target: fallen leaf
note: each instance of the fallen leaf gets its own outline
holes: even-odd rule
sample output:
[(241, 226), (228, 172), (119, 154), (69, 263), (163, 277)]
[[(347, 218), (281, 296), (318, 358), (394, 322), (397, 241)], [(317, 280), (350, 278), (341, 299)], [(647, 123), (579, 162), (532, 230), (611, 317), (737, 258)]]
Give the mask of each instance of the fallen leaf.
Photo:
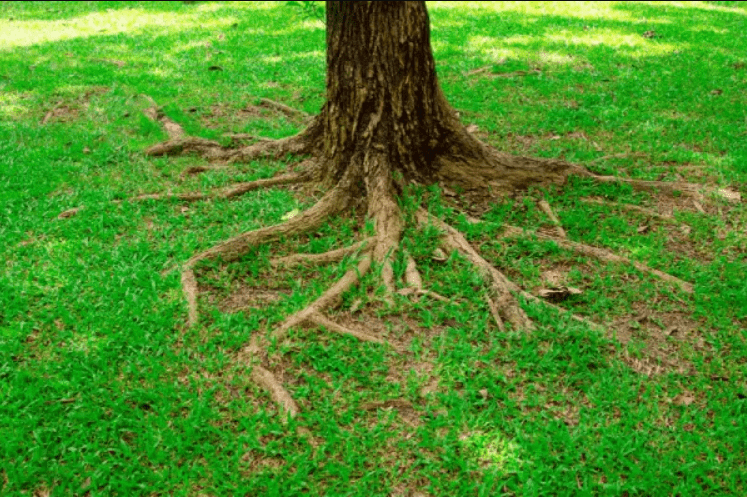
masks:
[(549, 289), (540, 289), (538, 293), (539, 296), (548, 300), (548, 301), (555, 302), (563, 301), (572, 295), (577, 295), (583, 293), (583, 291), (579, 289), (572, 287), (561, 286), (561, 287)]
[(637, 228), (637, 233), (640, 234), (644, 234), (649, 232), (650, 230), (650, 226), (646, 225), (642, 225)]
[(285, 221), (286, 221), (296, 216), (300, 213), (300, 209), (294, 209), (283, 215), (281, 219)]
[(474, 124), (469, 124), (471, 125), (466, 126), (466, 130), (470, 133), (474, 133), (479, 130), (479, 126)]
[(724, 188), (719, 190), (716, 192), (730, 202), (737, 203), (741, 202), (741, 195), (736, 189), (732, 188)]
[(657, 33), (655, 31), (651, 30), (644, 32), (643, 35), (644, 38), (653, 38), (657, 37)]
[(715, 89), (710, 92), (711, 95), (719, 95), (723, 94), (723, 90), (721, 89)]
[(688, 406), (694, 403), (695, 399), (692, 393), (687, 392), (680, 394), (673, 398), (672, 402), (677, 405), (681, 405)]
[(63, 219), (72, 217), (76, 215), (82, 207), (83, 206), (65, 210), (57, 216), (57, 219)]
[(678, 332), (679, 330), (678, 326), (674, 325), (669, 327), (663, 332), (665, 336), (670, 336)]
[(447, 260), (447, 258), (446, 254), (442, 249), (438, 248), (432, 252), (431, 258), (434, 260), (439, 262), (443, 262)]

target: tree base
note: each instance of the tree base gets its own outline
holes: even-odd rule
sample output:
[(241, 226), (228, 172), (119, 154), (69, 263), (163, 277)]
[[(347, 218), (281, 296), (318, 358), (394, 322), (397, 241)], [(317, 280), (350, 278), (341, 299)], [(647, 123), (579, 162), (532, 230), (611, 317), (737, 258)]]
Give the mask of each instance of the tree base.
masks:
[[(303, 325), (322, 327), (328, 331), (399, 348), (367, 330), (354, 329), (336, 322), (324, 314), (340, 305), (344, 293), (359, 283), (364, 275), (375, 269), (384, 289), (385, 298), (392, 301), (395, 294), (442, 299), (447, 298), (426, 290), (414, 259), (405, 254), (406, 268), (402, 283), (396, 281), (392, 261), (400, 248), (407, 221), (396, 200), (412, 184), (425, 184), (422, 177), (416, 177), (390, 163), (386, 151), (374, 145), (353, 157), (361, 163), (330, 167), (320, 153), (321, 126), (314, 122), (300, 135), (276, 141), (266, 140), (241, 148), (227, 148), (209, 140), (186, 138), (177, 125), (155, 111), (151, 111), (170, 134), (170, 140), (149, 148), (146, 154), (173, 156), (194, 152), (216, 163), (242, 162), (261, 157), (279, 158), (291, 154), (311, 154), (312, 158), (303, 163), (303, 170), (269, 179), (237, 184), (216, 192), (175, 195), (142, 195), (132, 200), (174, 198), (184, 201), (198, 201), (214, 197), (231, 198), (256, 189), (274, 186), (317, 182), (328, 191), (313, 207), (280, 224), (246, 232), (195, 255), (184, 264), (181, 281), (187, 304), (189, 326), (197, 325), (199, 319), (196, 268), (201, 261), (219, 258), (227, 261), (238, 258), (253, 247), (316, 229), (331, 216), (341, 213), (363, 200), (368, 216), (375, 224), (374, 236), (356, 242), (349, 247), (320, 254), (298, 254), (272, 259), (273, 266), (326, 264), (350, 255), (357, 255), (357, 264), (308, 306), (288, 317), (265, 336), (255, 338), (238, 353), (238, 360), (252, 370), (252, 377), (288, 415), (295, 416), (301, 411), (293, 398), (266, 365), (267, 350), (271, 342), (283, 340), (292, 328)], [(451, 188), (486, 191), (493, 196), (517, 191), (536, 185), (562, 185), (571, 174), (587, 177), (599, 182), (623, 182), (640, 189), (682, 194), (700, 198), (704, 187), (687, 183), (669, 183), (633, 180), (596, 175), (579, 166), (559, 161), (515, 157), (495, 151), (464, 132), (459, 138), (461, 145), (450, 153), (434, 158), (434, 172), (424, 180)], [(418, 224), (437, 228), (442, 234), (442, 247), (449, 252), (458, 251), (481, 274), (489, 290), (487, 305), (498, 329), (531, 330), (534, 326), (520, 305), (519, 297), (557, 307), (523, 290), (479, 254), (458, 230), (419, 207), (413, 217)], [(552, 240), (562, 247), (599, 260), (628, 264), (675, 286), (682, 292), (692, 293), (692, 284), (606, 250), (568, 240), (550, 205), (545, 203), (540, 205), (555, 225), (555, 235), (534, 234)], [(505, 227), (508, 236), (527, 236), (520, 228)], [(597, 329), (604, 327), (575, 315), (576, 320)]]

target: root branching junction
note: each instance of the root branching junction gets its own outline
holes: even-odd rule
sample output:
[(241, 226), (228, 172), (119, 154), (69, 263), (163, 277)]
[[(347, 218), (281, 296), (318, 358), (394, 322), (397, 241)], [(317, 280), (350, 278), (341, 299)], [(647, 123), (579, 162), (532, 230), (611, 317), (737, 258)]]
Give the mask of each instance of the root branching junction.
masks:
[[(402, 184), (420, 182), (419, 177), (401, 177), (404, 169), (391, 162), (392, 155), (375, 143), (347, 157), (348, 167), (327, 168), (320, 147), (319, 122), (314, 120), (302, 134), (276, 141), (264, 140), (239, 148), (228, 148), (209, 140), (187, 137), (178, 125), (165, 116), (154, 105), (145, 113), (163, 124), (170, 139), (147, 149), (148, 155), (168, 155), (197, 154), (217, 164), (243, 162), (262, 157), (276, 158), (290, 154), (313, 155), (302, 172), (287, 173), (272, 178), (237, 184), (217, 191), (205, 193), (140, 195), (132, 200), (167, 199), (198, 201), (213, 198), (233, 198), (255, 189), (315, 181), (328, 188), (326, 194), (311, 208), (279, 224), (242, 233), (195, 255), (183, 264), (181, 281), (187, 304), (189, 326), (199, 323), (198, 288), (195, 270), (200, 262), (213, 259), (234, 260), (256, 246), (315, 230), (331, 216), (359, 207), (364, 199), (367, 216), (373, 223), (375, 233), (346, 247), (319, 254), (296, 254), (270, 259), (271, 266), (319, 265), (336, 262), (348, 257), (356, 261), (355, 265), (310, 304), (290, 316), (266, 334), (258, 333), (238, 354), (238, 360), (250, 368), (253, 381), (267, 391), (273, 400), (291, 417), (299, 414), (300, 408), (266, 360), (270, 344), (282, 341), (294, 327), (312, 327), (389, 347), (401, 354), (402, 348), (363, 326), (353, 328), (339, 323), (327, 314), (340, 305), (344, 293), (360, 283), (362, 277), (372, 270), (380, 282), (385, 301), (403, 295), (448, 300), (448, 296), (439, 295), (426, 289), (415, 259), (406, 253), (402, 254), (406, 267), (401, 281), (396, 277), (393, 262), (400, 252), (407, 225), (396, 197), (404, 194)], [(417, 223), (438, 228), (442, 247), (449, 252), (456, 251), (481, 274), (487, 287), (486, 304), (497, 328), (531, 331), (534, 325), (521, 306), (523, 300), (540, 300), (521, 288), (481, 255), (457, 229), (420, 207), (415, 213)], [(530, 184), (533, 174), (542, 185), (543, 163), (536, 159), (519, 158), (500, 176), (469, 160), (468, 155), (433, 159), (442, 166), (435, 176), (440, 181), (447, 179), (473, 187), (482, 181), (479, 176), (487, 178), (482, 185), (518, 188)], [(503, 227), (506, 237), (532, 236), (553, 241), (561, 247), (603, 261), (631, 265), (643, 273), (654, 276), (691, 294), (693, 285), (669, 274), (603, 249), (569, 240), (558, 217), (547, 202), (543, 201), (539, 205), (553, 223), (555, 236), (527, 232), (517, 227)], [(595, 175), (578, 166), (556, 163), (547, 163), (546, 170), (552, 171), (554, 183), (571, 174), (578, 174), (602, 182), (625, 182), (636, 188), (699, 196), (704, 189), (697, 185), (639, 181)], [(480, 162), (489, 157), (493, 169), (509, 159), (503, 154), (488, 155), (489, 147), (480, 144)], [(281, 104), (264, 103), (288, 115), (304, 116)], [(602, 326), (575, 315), (576, 320), (598, 329)], [(641, 210), (652, 217), (668, 219), (653, 212)], [(374, 131), (376, 123), (373, 119), (369, 129)]]

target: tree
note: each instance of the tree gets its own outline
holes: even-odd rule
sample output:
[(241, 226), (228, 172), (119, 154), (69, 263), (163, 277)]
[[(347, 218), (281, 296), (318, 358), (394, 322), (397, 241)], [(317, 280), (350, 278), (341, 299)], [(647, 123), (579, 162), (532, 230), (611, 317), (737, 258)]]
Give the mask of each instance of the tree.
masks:
[[(409, 185), (446, 185), (466, 191), (487, 190), (493, 195), (522, 190), (531, 185), (562, 185), (570, 174), (591, 177), (599, 181), (625, 181), (637, 188), (682, 192), (698, 196), (697, 185), (628, 180), (591, 174), (583, 167), (556, 160), (517, 157), (497, 151), (476, 139), (460, 122), (456, 111), (449, 105), (439, 85), (430, 42), (430, 25), (425, 2), (329, 2), (327, 6), (327, 99), (318, 116), (299, 135), (275, 141), (263, 141), (238, 149), (220, 147), (219, 143), (197, 138), (185, 138), (177, 125), (161, 114), (152, 114), (172, 130), (172, 139), (147, 149), (150, 155), (197, 153), (218, 162), (246, 161), (258, 157), (281, 157), (290, 154), (310, 155), (301, 172), (283, 174), (272, 179), (240, 184), (218, 194), (228, 198), (261, 187), (316, 181), (328, 190), (316, 205), (283, 223), (247, 232), (192, 257), (183, 267), (182, 282), (188, 304), (190, 325), (198, 322), (196, 264), (209, 259), (235, 259), (254, 246), (316, 229), (331, 215), (350, 211), (352, 207), (363, 208), (376, 227), (374, 237), (325, 254), (303, 254), (273, 260), (274, 264), (323, 263), (342, 259), (346, 254), (360, 253), (359, 263), (306, 308), (290, 316), (268, 335), (281, 340), (292, 327), (309, 322), (365, 340), (382, 341), (376, 336), (344, 327), (322, 314), (339, 303), (341, 294), (357, 283), (363, 274), (376, 267), (388, 296), (398, 291), (391, 263), (406, 232), (406, 222), (396, 198), (407, 194)], [(434, 225), (442, 231), (444, 248), (458, 251), (480, 271), (490, 288), (489, 305), (498, 327), (531, 328), (532, 324), (520, 306), (516, 296), (537, 299), (521, 289), (477, 253), (457, 230), (420, 208), (413, 216), (418, 223)], [(298, 412), (297, 405), (272, 372), (261, 365), (269, 339), (260, 336), (242, 350), (239, 357), (252, 365), (252, 378), (292, 415)], [(406, 253), (405, 292), (440, 297), (424, 290), (415, 262)], [(631, 262), (610, 252), (556, 237), (559, 244), (594, 257), (623, 262)], [(634, 262), (638, 270), (647, 271), (691, 291), (691, 284)], [(182, 200), (201, 200), (208, 194), (179, 195)], [(289, 110), (282, 104), (268, 103)]]

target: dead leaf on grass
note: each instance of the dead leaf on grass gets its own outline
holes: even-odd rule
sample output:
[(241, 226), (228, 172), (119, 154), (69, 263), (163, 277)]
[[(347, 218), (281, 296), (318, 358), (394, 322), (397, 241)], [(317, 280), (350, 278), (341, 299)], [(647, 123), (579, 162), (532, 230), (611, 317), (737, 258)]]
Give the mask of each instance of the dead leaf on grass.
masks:
[(471, 124), (465, 127), (468, 132), (473, 134), (479, 130), (479, 126), (475, 124)]
[(651, 228), (650, 227), (649, 225), (641, 225), (636, 230), (638, 234), (645, 234), (649, 232)]
[(684, 392), (672, 398), (672, 403), (679, 405), (688, 406), (694, 403), (696, 399), (694, 395), (690, 392)]
[(720, 189), (716, 192), (728, 201), (733, 203), (737, 203), (741, 202), (741, 195), (736, 189), (732, 187)]
[(72, 217), (76, 215), (82, 207), (82, 206), (70, 209), (64, 211), (57, 216), (57, 219), (64, 219)]
[(674, 326), (670, 326), (664, 330), (663, 334), (666, 336), (670, 336), (680, 331), (679, 327), (676, 325), (672, 325)]
[(710, 92), (711, 95), (719, 95), (723, 94), (723, 90), (721, 89), (715, 89)]
[(562, 286), (557, 288), (547, 289), (544, 288), (539, 290), (538, 295), (543, 298), (549, 301), (554, 302), (558, 302), (562, 301), (566, 299), (572, 295), (578, 295), (584, 292), (579, 289), (572, 287)]
[(442, 249), (438, 248), (432, 252), (431, 258), (436, 261), (439, 262), (443, 262), (447, 260), (447, 255)]
[(656, 32), (654, 30), (650, 30), (643, 33), (643, 35), (644, 38), (650, 38), (648, 39), (654, 38), (658, 36)]

